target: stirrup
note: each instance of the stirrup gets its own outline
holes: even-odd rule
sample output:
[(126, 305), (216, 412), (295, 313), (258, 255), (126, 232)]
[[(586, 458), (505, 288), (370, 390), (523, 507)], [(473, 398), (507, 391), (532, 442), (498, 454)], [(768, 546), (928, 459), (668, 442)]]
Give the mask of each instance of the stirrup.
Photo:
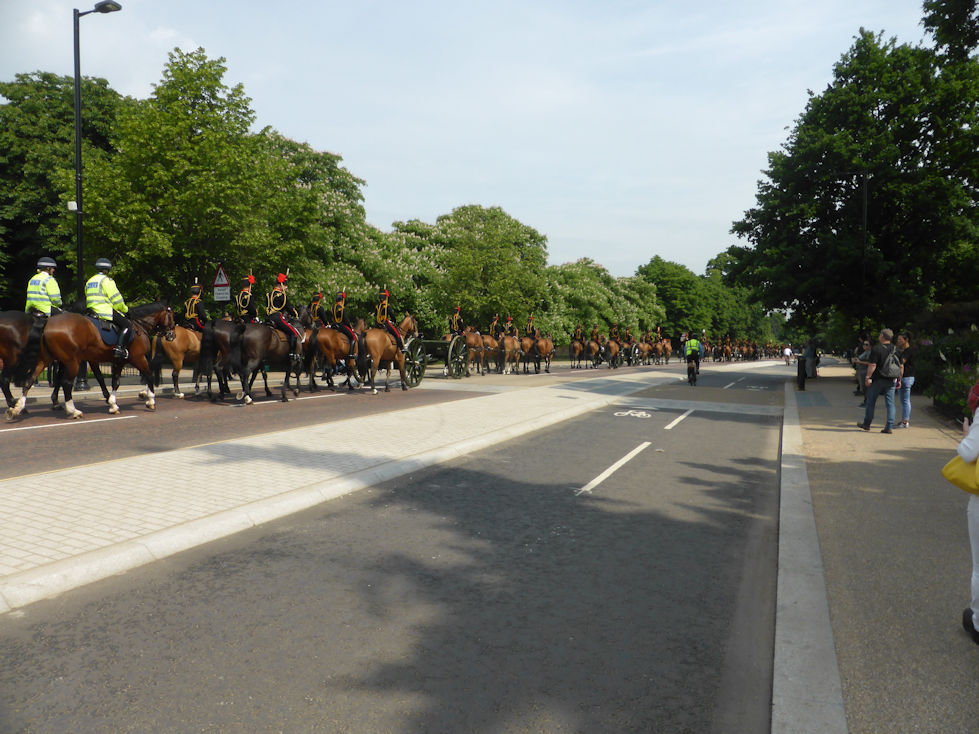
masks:
[(129, 352), (127, 348), (116, 345), (113, 350), (114, 357), (117, 359), (129, 359)]

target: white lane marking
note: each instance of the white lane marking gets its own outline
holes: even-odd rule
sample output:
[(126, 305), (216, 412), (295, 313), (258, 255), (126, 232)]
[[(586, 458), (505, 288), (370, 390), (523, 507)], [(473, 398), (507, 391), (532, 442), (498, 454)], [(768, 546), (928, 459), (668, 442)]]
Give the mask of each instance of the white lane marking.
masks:
[(43, 425), (0, 429), (0, 433), (27, 430), (49, 428), (65, 426), (88, 425), (98, 422), (109, 421), (116, 421), (138, 417), (134, 415), (108, 418), (98, 419), (87, 419), (68, 421)]
[(691, 409), (688, 410), (669, 424), (663, 428), (665, 430), (670, 430), (691, 414), (695, 410)]
[[(265, 405), (271, 405), (282, 404), (281, 399), (268, 399), (260, 402), (255, 400), (252, 404), (238, 403), (233, 404), (229, 407), (234, 407), (238, 408), (245, 407), (251, 407)], [(304, 400), (330, 398), (342, 396), (343, 393), (335, 393), (331, 394), (290, 398), (287, 402), (294, 402)]]
[(724, 386), (722, 389), (726, 389), (731, 387), (737, 383), (737, 381), (730, 383), (729, 384)]
[(638, 446), (599, 475), (586, 485), (575, 492), (575, 497), (586, 492), (590, 492), (593, 488), (597, 486), (626, 463), (650, 445), (650, 442), (644, 442)]

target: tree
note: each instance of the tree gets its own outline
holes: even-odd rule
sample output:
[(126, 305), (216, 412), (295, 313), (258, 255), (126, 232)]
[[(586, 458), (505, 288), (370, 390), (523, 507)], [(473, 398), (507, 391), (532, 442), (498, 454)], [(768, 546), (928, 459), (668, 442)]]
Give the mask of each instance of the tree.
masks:
[(965, 61), (979, 44), (979, 11), (976, 0), (925, 0), (923, 7), (925, 14), (922, 24), (933, 36), (938, 50), (942, 51), (955, 61)]
[(699, 331), (712, 328), (711, 307), (702, 281), (688, 268), (680, 264), (667, 261), (656, 255), (646, 264), (637, 268), (637, 275), (655, 285), (658, 300), (666, 314), (661, 325), (663, 337), (674, 337), (685, 331)]
[[(13, 82), (0, 82), (0, 95), (7, 100), (0, 108), (0, 299), (8, 300), (10, 307), (22, 308), (25, 285), (40, 256), (58, 254), (60, 267), (57, 275), (65, 295), (70, 295), (68, 274), (75, 271), (75, 217), (67, 210), (67, 201), (74, 199), (74, 133), (73, 78), (43, 72), (17, 74)], [(99, 151), (99, 161), (110, 148), (110, 133), (123, 98), (109, 88), (106, 80), (83, 77), (80, 84), (83, 103), (82, 140), (84, 154), (91, 162)]]
[[(728, 248), (732, 265), (726, 281), (747, 286), (766, 309), (791, 311), (794, 322), (816, 323), (837, 309), (857, 324), (863, 321), (903, 324), (979, 268), (979, 254), (971, 243), (976, 243), (977, 219), (973, 193), (979, 183), (979, 169), (973, 152), (979, 142), (979, 67), (975, 63), (944, 65), (933, 50), (888, 42), (862, 29), (858, 38), (834, 69), (834, 80), (822, 95), (812, 96), (783, 149), (770, 154), (767, 180), (759, 183), (756, 205), (731, 230), (750, 244)], [(867, 191), (867, 217), (863, 217), (863, 189)]]

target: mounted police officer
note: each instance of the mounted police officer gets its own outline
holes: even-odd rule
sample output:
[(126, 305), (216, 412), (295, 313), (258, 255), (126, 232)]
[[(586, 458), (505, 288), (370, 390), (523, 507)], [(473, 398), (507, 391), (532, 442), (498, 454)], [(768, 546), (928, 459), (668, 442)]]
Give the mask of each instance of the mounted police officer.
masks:
[(57, 264), (51, 257), (41, 257), (37, 263), (37, 272), (29, 281), (27, 289), (27, 295), (25, 311), (38, 316), (49, 317), (52, 313), (60, 313), (62, 302), (60, 289), (54, 275)]
[(376, 318), (378, 326), (393, 335), (396, 341), (397, 347), (403, 354), (407, 352), (404, 342), (397, 328), (390, 320), (388, 314), (390, 293), (385, 289), (380, 291), (379, 295), (379, 299), (376, 311)]
[(184, 326), (189, 329), (194, 331), (203, 332), (205, 326), (208, 320), (208, 316), (201, 298), (203, 287), (196, 283), (190, 289), (190, 297), (185, 301)]
[(357, 339), (348, 315), (345, 310), (345, 301), (346, 295), (344, 291), (337, 293), (336, 300), (330, 312), (330, 325), (348, 337), (349, 343), (349, 347), (347, 359), (354, 359)]
[(132, 340), (132, 331), (131, 322), (123, 316), (129, 310), (113, 279), (107, 275), (112, 266), (111, 262), (105, 258), (100, 258), (95, 262), (96, 274), (89, 279), (85, 285), (86, 307), (100, 319), (110, 321), (120, 330), (117, 344), (114, 348), (114, 357), (118, 359), (127, 359), (129, 355), (127, 347)]
[(258, 322), (257, 305), (251, 291), (251, 287), (255, 282), (255, 277), (250, 274), (242, 280), (240, 293), (236, 296), (236, 303), (238, 311), (238, 317), (247, 323), (253, 323)]
[(295, 318), (296, 310), (289, 300), (287, 293), (287, 275), (279, 273), (276, 280), (276, 284), (267, 295), (267, 310), (269, 322), (277, 329), (285, 334), (289, 343), (290, 359), (297, 362), (301, 360), (302, 337), (296, 327), (290, 322), (289, 318)]
[(462, 335), (465, 329), (465, 325), (461, 315), (461, 306), (456, 306), (454, 311), (449, 318), (449, 329), (451, 334), (456, 335)]

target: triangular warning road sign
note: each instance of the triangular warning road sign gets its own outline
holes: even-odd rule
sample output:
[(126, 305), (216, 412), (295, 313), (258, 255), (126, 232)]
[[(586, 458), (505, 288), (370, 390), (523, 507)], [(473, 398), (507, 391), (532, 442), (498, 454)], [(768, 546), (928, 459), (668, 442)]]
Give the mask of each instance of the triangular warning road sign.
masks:
[(229, 286), (230, 282), (222, 266), (219, 265), (218, 269), (216, 273), (215, 278), (213, 283), (214, 287)]

